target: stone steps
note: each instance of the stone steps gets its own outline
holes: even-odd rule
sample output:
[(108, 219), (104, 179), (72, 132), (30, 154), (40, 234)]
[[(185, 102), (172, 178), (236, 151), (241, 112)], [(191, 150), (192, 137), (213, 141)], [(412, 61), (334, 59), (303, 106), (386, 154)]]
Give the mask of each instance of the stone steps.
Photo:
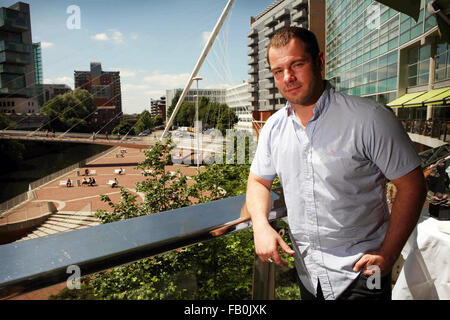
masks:
[(32, 239), (53, 234), (75, 230), (93, 226), (100, 224), (100, 221), (96, 218), (89, 212), (59, 212), (50, 216), (43, 224), (36, 228), (18, 241)]

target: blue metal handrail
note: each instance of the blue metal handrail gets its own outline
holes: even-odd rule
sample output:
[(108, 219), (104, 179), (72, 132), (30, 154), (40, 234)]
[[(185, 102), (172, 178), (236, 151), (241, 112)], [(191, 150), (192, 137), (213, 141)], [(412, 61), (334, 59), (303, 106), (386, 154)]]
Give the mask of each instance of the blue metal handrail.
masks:
[[(251, 227), (251, 221), (241, 218), (240, 214), (245, 202), (245, 195), (241, 195), (211, 202), (148, 215), (73, 231), (56, 234), (34, 239), (6, 244), (0, 246), (0, 298), (32, 291), (66, 281), (69, 276), (67, 272), (68, 267), (74, 265), (79, 267), (83, 276), (128, 263), (224, 235)], [(268, 217), (271, 222), (287, 215), (280, 191), (272, 193), (274, 208)]]

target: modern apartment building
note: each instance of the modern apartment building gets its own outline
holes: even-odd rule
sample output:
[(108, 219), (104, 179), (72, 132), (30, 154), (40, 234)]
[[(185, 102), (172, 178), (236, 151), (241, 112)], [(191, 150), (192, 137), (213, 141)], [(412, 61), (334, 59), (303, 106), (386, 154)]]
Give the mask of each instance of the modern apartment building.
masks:
[(100, 62), (91, 62), (90, 67), (90, 71), (74, 71), (75, 88), (81, 88), (86, 90), (92, 94), (94, 98), (94, 102), (98, 108), (97, 113), (93, 119), (94, 123), (99, 126), (103, 126), (111, 122), (112, 125), (119, 121), (122, 113), (120, 71), (103, 71)]
[(372, 0), (359, 1), (355, 0), (327, 0), (326, 8), (326, 78), (330, 80), (337, 90), (353, 95), (367, 97), (391, 106), (400, 119), (417, 118), (427, 119), (433, 117), (448, 117), (447, 108), (443, 108), (450, 97), (450, 47), (440, 39), (436, 19), (427, 11), (426, 4), (431, 1), (422, 0), (420, 15), (417, 23), (411, 18)]
[(22, 2), (18, 2), (9, 7), (0, 7), (0, 112), (15, 113), (32, 113), (38, 111), (38, 102), (36, 97), (35, 86), (36, 82), (34, 68), (35, 68), (34, 61), (29, 5)]
[(250, 91), (249, 93), (250, 85), (248, 82), (243, 82), (243, 83), (226, 89), (225, 102), (236, 114), (238, 117), (238, 123), (235, 124), (234, 129), (248, 131), (252, 131), (252, 114), (250, 108)]
[(150, 113), (152, 117), (155, 117), (156, 115), (160, 115), (162, 118), (164, 120), (166, 116), (166, 97), (164, 96), (156, 100), (151, 99), (150, 108)]
[(266, 48), (273, 34), (280, 29), (287, 26), (300, 26), (308, 29), (315, 33), (322, 51), (325, 46), (325, 0), (278, 0), (254, 17), (250, 18), (250, 30), (248, 34), (249, 58), (249, 87), (251, 107), (253, 119), (253, 128), (258, 131), (270, 115), (284, 106), (286, 101), (281, 95), (275, 85), (274, 79), (266, 59)]

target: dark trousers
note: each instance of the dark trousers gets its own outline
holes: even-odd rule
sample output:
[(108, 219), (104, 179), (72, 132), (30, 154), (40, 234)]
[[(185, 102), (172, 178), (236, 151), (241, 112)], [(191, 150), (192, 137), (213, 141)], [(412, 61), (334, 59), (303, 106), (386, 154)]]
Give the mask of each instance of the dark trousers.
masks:
[[(372, 300), (387, 301), (391, 300), (392, 295), (391, 294), (392, 289), (391, 280), (391, 273), (385, 276), (380, 279), (380, 289), (372, 288), (371, 290), (367, 285), (368, 276), (361, 273), (359, 275), (342, 294), (339, 295), (336, 300)], [(321, 289), (320, 282), (318, 282), (317, 291), (317, 297), (308, 291), (303, 285), (297, 276), (297, 281), (300, 288), (300, 294), (302, 300), (314, 300), (318, 301), (325, 300)]]

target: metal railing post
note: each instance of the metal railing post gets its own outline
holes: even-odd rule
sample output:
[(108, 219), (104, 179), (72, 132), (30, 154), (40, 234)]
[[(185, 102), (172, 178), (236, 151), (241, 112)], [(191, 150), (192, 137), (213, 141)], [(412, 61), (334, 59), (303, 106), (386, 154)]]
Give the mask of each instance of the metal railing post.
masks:
[(254, 300), (275, 300), (275, 272), (276, 264), (272, 263), (263, 262), (259, 257), (255, 255), (254, 265), (253, 270), (253, 275), (252, 298)]
[[(275, 279), (276, 271), (276, 264), (262, 261), (256, 254), (255, 256), (253, 270), (252, 300), (275, 300), (275, 293), (276, 283)], [(270, 224), (274, 229), (278, 231), (278, 225), (277, 221), (272, 221)]]

